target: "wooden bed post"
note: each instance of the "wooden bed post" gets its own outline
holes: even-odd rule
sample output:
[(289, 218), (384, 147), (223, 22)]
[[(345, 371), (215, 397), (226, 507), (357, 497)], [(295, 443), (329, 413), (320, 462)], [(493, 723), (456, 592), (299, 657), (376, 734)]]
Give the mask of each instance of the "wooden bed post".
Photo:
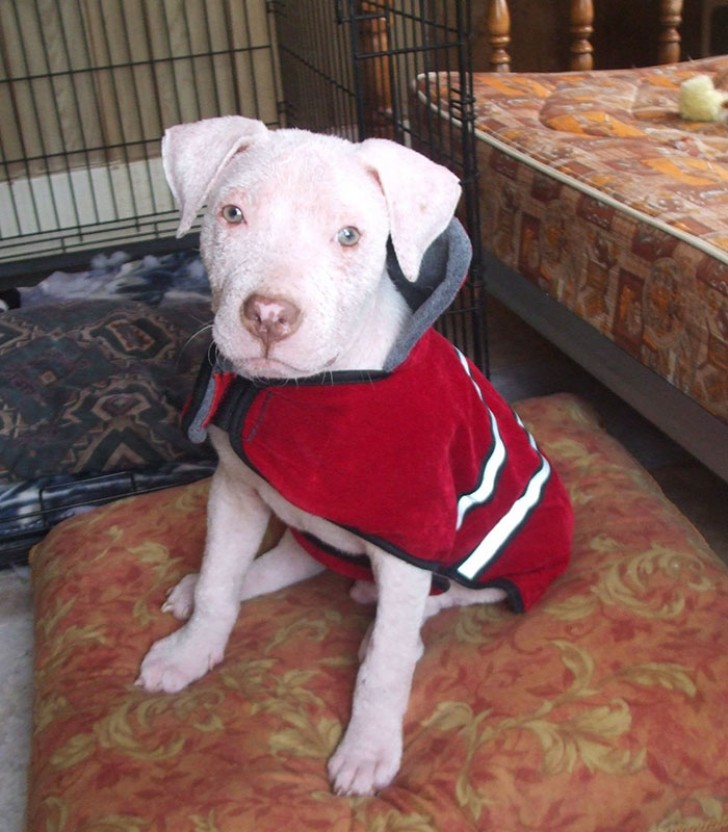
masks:
[(490, 62), (491, 71), (498, 72), (510, 72), (510, 56), (507, 49), (511, 42), (510, 31), (510, 14), (507, 0), (490, 0), (488, 8), (488, 38), (491, 49)]
[(576, 71), (588, 71), (593, 69), (593, 47), (589, 39), (593, 33), (594, 10), (592, 0), (571, 0), (570, 21), (570, 31), (572, 38), (570, 48), (570, 69)]
[[(571, 39), (569, 48), (570, 54), (569, 68), (573, 71), (588, 71), (594, 69), (593, 48), (591, 37), (594, 31), (594, 0), (570, 0), (570, 11), (569, 28)], [(491, 72), (511, 72), (511, 57), (508, 51), (511, 41), (511, 21), (508, 0), (489, 0), (487, 10), (487, 33), (490, 50), (489, 62)], [(680, 60), (680, 38), (679, 29), (682, 19), (683, 0), (659, 0), (659, 25), (658, 64), (674, 63)]]
[(391, 75), (392, 69), (389, 56), (385, 54), (389, 48), (388, 37), (388, 21), (381, 4), (366, 1), (362, 3), (359, 34), (361, 77), (361, 87), (363, 99), (363, 120), (366, 137), (394, 138), (392, 101)]
[(659, 16), (660, 30), (658, 52), (658, 64), (677, 63), (680, 59), (680, 40), (679, 27), (682, 21), (683, 0), (660, 0), (659, 9)]

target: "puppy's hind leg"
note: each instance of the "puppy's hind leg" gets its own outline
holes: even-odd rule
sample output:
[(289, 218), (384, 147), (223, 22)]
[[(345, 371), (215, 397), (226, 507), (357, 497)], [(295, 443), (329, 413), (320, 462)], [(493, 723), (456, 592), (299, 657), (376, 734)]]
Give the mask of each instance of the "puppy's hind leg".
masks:
[[(450, 588), (442, 594), (430, 595), (427, 599), (424, 616), (426, 620), (442, 610), (457, 606), (467, 606), (479, 604), (494, 604), (502, 601), (508, 596), (504, 590), (497, 588), (471, 589), (455, 584), (451, 584)], [(358, 604), (372, 604), (376, 603), (378, 595), (376, 584), (365, 581), (357, 581), (350, 590), (350, 595)]]
[(191, 573), (186, 575), (169, 591), (166, 599), (161, 608), (163, 612), (172, 614), (177, 619), (181, 621), (186, 621), (190, 616), (194, 608), (194, 594), (198, 579), (200, 573)]
[[(239, 598), (240, 602), (298, 583), (323, 571), (325, 567), (309, 555), (296, 541), (288, 529), (278, 544), (254, 560), (244, 577)], [(180, 620), (186, 620), (192, 612), (194, 605), (194, 594), (199, 574), (187, 574), (171, 591), (162, 608), (163, 612), (168, 612)]]
[(246, 574), (241, 590), (240, 600), (244, 601), (298, 583), (324, 571), (325, 567), (309, 555), (297, 542), (288, 528), (278, 544), (255, 560)]
[(457, 606), (467, 606), (483, 604), (494, 604), (499, 603), (506, 599), (507, 595), (504, 590), (497, 588), (469, 589), (453, 583), (447, 591), (439, 595), (430, 596), (427, 600), (425, 611), (425, 619), (430, 618), (442, 610)]

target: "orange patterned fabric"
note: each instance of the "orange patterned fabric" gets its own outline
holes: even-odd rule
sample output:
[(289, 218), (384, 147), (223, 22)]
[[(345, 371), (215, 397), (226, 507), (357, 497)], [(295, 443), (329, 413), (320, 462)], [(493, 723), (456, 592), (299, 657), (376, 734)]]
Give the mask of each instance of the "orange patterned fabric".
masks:
[[(477, 126), (483, 137), (490, 135), (586, 185), (591, 185), (634, 209), (715, 242), (728, 255), (725, 210), (728, 203), (728, 126), (724, 123), (689, 122), (679, 117), (677, 100), (680, 83), (702, 72), (714, 77), (728, 68), (728, 56), (696, 62), (628, 70), (598, 71), (583, 73), (501, 74), (479, 73), (474, 76)], [(694, 211), (701, 211), (701, 229), (694, 226)], [(710, 191), (717, 186), (722, 192)]]
[(159, 610), (167, 589), (198, 564), (204, 536), (206, 483), (121, 501), (60, 525), (32, 554), (36, 610), (36, 693), (28, 832), (254, 832), (305, 830), (389, 832), (558, 830), (562, 832), (705, 832), (728, 829), (728, 571), (651, 480), (599, 426), (590, 410), (571, 396), (526, 401), (518, 409), (566, 481), (577, 511), (574, 563), (534, 610), (520, 617), (499, 606), (448, 610), (425, 625), (426, 651), (417, 668), (405, 729), (405, 760), (396, 782), (376, 797), (349, 799), (331, 795), (325, 765), (348, 719), (358, 646), (373, 613), (349, 599), (347, 581), (331, 573), (244, 605), (224, 663), (179, 695), (149, 694), (133, 685), (141, 658), (151, 643), (176, 625)]
[[(678, 117), (679, 84), (701, 72), (714, 76), (728, 69), (728, 56), (695, 62), (647, 68), (583, 73), (507, 74), (482, 73), (474, 75), (483, 237), (484, 247), (724, 422), (728, 422), (728, 123), (691, 123)], [(448, 85), (444, 84), (437, 102), (447, 101)]]

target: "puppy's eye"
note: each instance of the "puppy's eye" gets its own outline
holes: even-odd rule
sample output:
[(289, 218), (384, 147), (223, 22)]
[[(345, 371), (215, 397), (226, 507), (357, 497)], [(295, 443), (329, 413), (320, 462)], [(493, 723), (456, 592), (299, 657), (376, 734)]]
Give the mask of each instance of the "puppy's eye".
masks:
[(224, 206), (221, 210), (221, 215), (226, 222), (230, 224), (241, 224), (244, 220), (244, 215), (242, 209), (235, 205), (231, 204)]
[(340, 229), (336, 236), (337, 241), (340, 245), (350, 247), (356, 245), (360, 239), (361, 235), (358, 229), (350, 226)]

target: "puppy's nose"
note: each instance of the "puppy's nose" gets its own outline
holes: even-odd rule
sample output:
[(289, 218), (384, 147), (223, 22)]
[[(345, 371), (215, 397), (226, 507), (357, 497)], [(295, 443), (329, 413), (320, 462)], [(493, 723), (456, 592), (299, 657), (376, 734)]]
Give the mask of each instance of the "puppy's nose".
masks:
[(266, 344), (285, 339), (295, 332), (300, 322), (300, 311), (296, 305), (282, 297), (267, 297), (256, 293), (246, 299), (241, 308), (241, 318), (244, 325), (254, 336)]

